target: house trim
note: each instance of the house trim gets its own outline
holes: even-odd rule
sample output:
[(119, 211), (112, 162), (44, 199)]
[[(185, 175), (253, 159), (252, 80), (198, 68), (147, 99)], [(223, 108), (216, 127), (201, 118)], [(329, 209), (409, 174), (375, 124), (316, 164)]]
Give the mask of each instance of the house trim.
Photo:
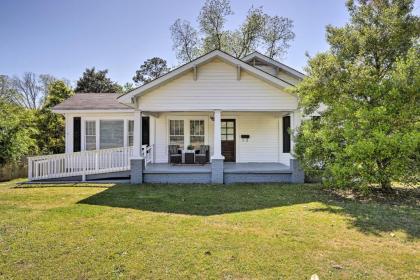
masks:
[(194, 68), (206, 63), (213, 59), (218, 58), (236, 67), (238, 67), (256, 76), (262, 80), (270, 84), (280, 88), (286, 88), (294, 85), (288, 82), (267, 73), (262, 70), (251, 65), (226, 53), (219, 50), (215, 50), (190, 62), (164, 75), (117, 98), (121, 103), (128, 104), (135, 104), (135, 99), (168, 82), (176, 78), (189, 71), (194, 71)]
[(258, 58), (275, 67), (277, 67), (292, 75), (297, 78), (302, 79), (307, 76), (306, 75), (286, 65), (275, 60), (256, 51), (244, 57), (242, 60), (248, 63), (252, 61), (254, 58)]

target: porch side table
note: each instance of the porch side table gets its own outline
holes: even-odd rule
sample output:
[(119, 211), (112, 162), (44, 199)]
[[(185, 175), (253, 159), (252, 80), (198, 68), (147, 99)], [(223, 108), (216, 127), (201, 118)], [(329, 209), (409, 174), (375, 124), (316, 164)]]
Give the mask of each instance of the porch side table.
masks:
[(187, 164), (194, 164), (195, 162), (195, 150), (184, 150), (184, 163)]

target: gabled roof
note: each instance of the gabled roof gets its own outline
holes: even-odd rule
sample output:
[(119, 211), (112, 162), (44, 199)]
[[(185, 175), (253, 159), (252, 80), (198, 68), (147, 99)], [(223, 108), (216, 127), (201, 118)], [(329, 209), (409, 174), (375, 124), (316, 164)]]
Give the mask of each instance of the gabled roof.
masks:
[(277, 67), (297, 78), (302, 79), (306, 76), (306, 75), (288, 66), (269, 57), (256, 51), (252, 53), (243, 58), (242, 60), (248, 63), (249, 63), (254, 59), (258, 59), (263, 61), (275, 67)]
[(53, 111), (59, 113), (64, 111), (81, 110), (97, 111), (106, 110), (118, 110), (116, 111), (128, 110), (132, 111), (132, 108), (126, 105), (120, 103), (117, 99), (121, 94), (115, 93), (77, 93), (59, 104), (53, 107)]
[(118, 101), (127, 104), (132, 104), (134, 97), (142, 96), (153, 89), (162, 85), (169, 81), (177, 78), (187, 72), (192, 70), (197, 67), (206, 63), (213, 59), (218, 58), (226, 62), (240, 67), (241, 69), (246, 71), (275, 86), (282, 88), (288, 87), (293, 85), (286, 81), (272, 75), (239, 59), (219, 50), (214, 50), (196, 59), (177, 68), (162, 76), (123, 95), (118, 97)]

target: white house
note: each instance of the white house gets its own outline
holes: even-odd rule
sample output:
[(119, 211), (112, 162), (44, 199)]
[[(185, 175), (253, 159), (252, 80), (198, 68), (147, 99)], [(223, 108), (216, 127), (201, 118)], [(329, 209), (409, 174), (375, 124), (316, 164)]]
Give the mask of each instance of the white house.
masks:
[[(139, 87), (124, 95), (110, 94), (77, 94), (55, 107), (54, 112), (65, 115), (66, 125), (66, 154), (29, 158), (29, 176), (30, 180), (75, 179), (91, 179), (130, 176), (133, 183), (151, 182), (184, 183), (279, 182), (303, 182), (303, 176), (291, 154), (294, 145), (288, 130), (299, 126), (301, 119), (297, 96), (287, 92), (286, 88), (295, 86), (303, 78), (303, 74), (283, 64), (256, 52), (240, 60), (221, 51), (215, 50), (188, 63), (151, 82)], [(208, 157), (203, 156), (207, 151)]]

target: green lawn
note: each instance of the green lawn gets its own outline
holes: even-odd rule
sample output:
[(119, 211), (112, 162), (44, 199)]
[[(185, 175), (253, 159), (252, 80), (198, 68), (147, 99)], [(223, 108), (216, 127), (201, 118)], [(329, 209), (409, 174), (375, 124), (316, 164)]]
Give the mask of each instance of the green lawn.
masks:
[(403, 195), (411, 199), (358, 200), (328, 192), (315, 185), (294, 185), (266, 184), (214, 186), (208, 185), (153, 185), (133, 186), (127, 185), (29, 186), (17, 189), (15, 183), (2, 183), (0, 189), (0, 278), (29, 279), (39, 278), (72, 279), (104, 278), (179, 279), (308, 279), (315, 273), (322, 279), (420, 279), (420, 211), (418, 189)]

